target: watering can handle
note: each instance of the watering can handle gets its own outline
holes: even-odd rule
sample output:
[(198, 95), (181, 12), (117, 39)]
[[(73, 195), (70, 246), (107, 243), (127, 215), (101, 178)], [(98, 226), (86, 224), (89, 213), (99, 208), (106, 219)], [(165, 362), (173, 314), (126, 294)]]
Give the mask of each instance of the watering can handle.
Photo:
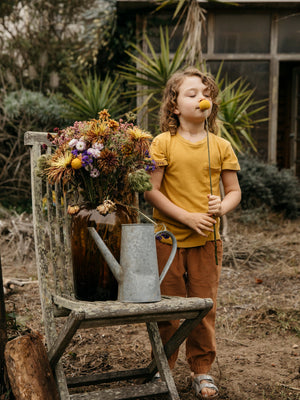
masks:
[(166, 230), (162, 230), (156, 233), (155, 232), (155, 237), (156, 237), (163, 233), (166, 233), (171, 237), (172, 241), (172, 249), (168, 260), (159, 278), (159, 283), (161, 284), (171, 265), (176, 254), (177, 246), (177, 241), (174, 235), (170, 232)]

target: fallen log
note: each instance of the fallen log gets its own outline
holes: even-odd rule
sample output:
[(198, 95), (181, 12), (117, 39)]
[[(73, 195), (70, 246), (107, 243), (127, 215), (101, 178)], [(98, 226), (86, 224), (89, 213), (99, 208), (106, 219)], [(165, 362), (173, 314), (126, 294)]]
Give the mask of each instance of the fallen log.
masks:
[(30, 333), (29, 334), (21, 336), (10, 341), (6, 344), (5, 351), (5, 356), (7, 371), (10, 382), (11, 388), (16, 400), (59, 400), (58, 390), (54, 379), (45, 348), (38, 334)]

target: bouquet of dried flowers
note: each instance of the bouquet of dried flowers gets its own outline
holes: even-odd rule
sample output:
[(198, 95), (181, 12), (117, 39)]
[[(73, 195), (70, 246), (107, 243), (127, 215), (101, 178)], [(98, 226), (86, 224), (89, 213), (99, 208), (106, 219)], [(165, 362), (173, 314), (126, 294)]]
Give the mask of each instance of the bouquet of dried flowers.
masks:
[(147, 191), (152, 189), (148, 172), (155, 169), (155, 162), (149, 157), (149, 149), (152, 138), (151, 134), (128, 122), (112, 120), (106, 109), (98, 113), (100, 118), (87, 121), (74, 122), (74, 125), (61, 130), (57, 129), (55, 135), (49, 134), (48, 137), (54, 147), (54, 151), (51, 155), (47, 154), (41, 156), (38, 163), (38, 171), (39, 175), (47, 178), (50, 183), (62, 182), (63, 186), (67, 187), (73, 196), (72, 204), (69, 208), (69, 213), (75, 213), (83, 203), (98, 207), (100, 212), (105, 214), (105, 211), (110, 209), (111, 202), (118, 202), (128, 205), (132, 203), (134, 193)]

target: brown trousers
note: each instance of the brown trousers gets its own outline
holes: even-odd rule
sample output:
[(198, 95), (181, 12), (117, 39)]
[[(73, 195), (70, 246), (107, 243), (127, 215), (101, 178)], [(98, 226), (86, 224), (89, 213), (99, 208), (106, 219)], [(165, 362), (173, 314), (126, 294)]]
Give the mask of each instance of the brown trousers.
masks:
[[(211, 298), (214, 304), (213, 308), (195, 329), (191, 332), (186, 341), (186, 355), (191, 371), (197, 374), (204, 374), (208, 373), (216, 356), (215, 322), (217, 291), (221, 269), (222, 257), (222, 241), (217, 240), (218, 252), (218, 266), (215, 262), (215, 246), (214, 242), (210, 241), (203, 246), (188, 248), (178, 248), (177, 252), (172, 264), (161, 285), (161, 293), (165, 295), (185, 297), (190, 297)], [(160, 322), (158, 325), (163, 343), (166, 343), (176, 330), (180, 322), (179, 320)], [(157, 240), (157, 249), (158, 261), (160, 273), (165, 265), (171, 250), (171, 245), (164, 244)], [(170, 368), (173, 369), (178, 355), (178, 349), (169, 359)]]

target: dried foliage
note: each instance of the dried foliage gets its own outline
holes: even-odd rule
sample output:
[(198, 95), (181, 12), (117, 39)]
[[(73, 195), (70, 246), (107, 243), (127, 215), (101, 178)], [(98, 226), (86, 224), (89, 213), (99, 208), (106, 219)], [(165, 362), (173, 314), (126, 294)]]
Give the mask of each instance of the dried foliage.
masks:
[(54, 90), (66, 84), (69, 77), (90, 66), (95, 65), (99, 48), (106, 45), (114, 25), (116, 10), (116, 0), (79, 0), (67, 1), (50, 0), (46, 2), (42, 0), (21, 0), (3, 9), (3, 13), (0, 17), (0, 37), (1, 47), (0, 68), (5, 74), (5, 81), (17, 89), (23, 87), (41, 91)]
[(32, 215), (26, 213), (18, 214), (15, 212), (9, 211), (0, 206), (0, 245), (3, 250), (1, 255), (5, 262), (14, 265), (26, 263), (30, 264), (35, 259), (34, 252), (33, 224)]

